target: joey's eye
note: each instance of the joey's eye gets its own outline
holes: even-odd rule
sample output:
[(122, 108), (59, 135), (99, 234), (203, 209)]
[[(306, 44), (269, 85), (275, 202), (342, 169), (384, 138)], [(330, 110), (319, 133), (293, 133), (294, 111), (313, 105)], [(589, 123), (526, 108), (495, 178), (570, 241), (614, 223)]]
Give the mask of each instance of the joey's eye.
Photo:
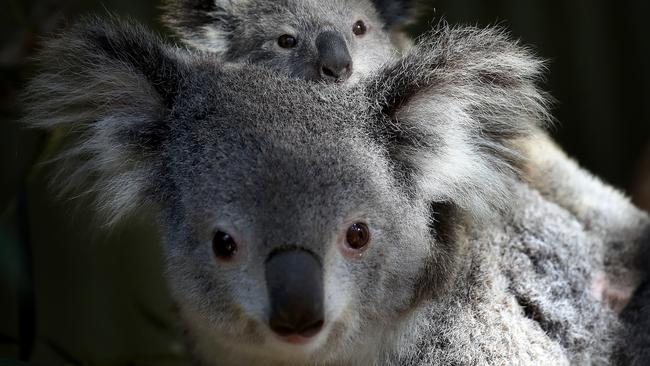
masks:
[(346, 235), (346, 239), (347, 245), (351, 248), (355, 250), (362, 250), (368, 243), (370, 239), (370, 233), (369, 229), (367, 225), (363, 223), (356, 223), (348, 228)]
[(362, 20), (358, 20), (353, 26), (353, 32), (356, 36), (360, 36), (365, 34), (367, 32), (367, 28), (365, 24)]
[(217, 231), (214, 236), (212, 243), (212, 248), (214, 253), (217, 258), (222, 259), (229, 259), (233, 257), (236, 253), (238, 248), (236, 243), (232, 236), (222, 231)]
[(285, 34), (278, 38), (278, 45), (283, 48), (294, 48), (297, 44), (297, 39), (291, 35)]

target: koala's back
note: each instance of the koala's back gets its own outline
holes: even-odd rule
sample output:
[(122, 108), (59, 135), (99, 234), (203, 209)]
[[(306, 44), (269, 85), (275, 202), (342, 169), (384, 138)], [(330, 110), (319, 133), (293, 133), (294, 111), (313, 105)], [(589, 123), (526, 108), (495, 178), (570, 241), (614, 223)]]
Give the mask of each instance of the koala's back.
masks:
[(594, 274), (605, 269), (605, 244), (602, 239), (589, 234), (574, 215), (543, 197), (535, 190), (524, 184), (517, 184), (518, 198), (509, 219), (502, 224), (470, 233), (461, 273), (445, 300), (427, 305), (427, 311), (418, 317), (415, 340), (401, 354), (395, 364), (422, 365), (449, 365), (488, 364), (492, 365), (533, 364), (565, 365), (574, 364), (608, 365), (615, 361), (623, 329), (617, 314), (602, 301), (593, 295), (591, 290)]

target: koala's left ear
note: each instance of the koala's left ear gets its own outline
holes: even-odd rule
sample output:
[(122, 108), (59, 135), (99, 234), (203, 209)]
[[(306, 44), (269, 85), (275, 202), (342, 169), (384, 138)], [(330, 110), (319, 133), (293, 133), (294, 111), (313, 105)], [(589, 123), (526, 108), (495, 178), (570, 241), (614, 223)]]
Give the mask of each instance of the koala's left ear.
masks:
[(500, 29), (454, 28), (443, 25), (423, 36), (401, 60), (385, 68), (375, 79), (370, 81), (368, 92), (375, 105), (378, 125), (373, 127), (379, 141), (385, 143), (398, 171), (420, 190), (426, 192), (434, 201), (451, 202), (479, 217), (493, 215), (495, 211), (506, 207), (510, 199), (510, 187), (512, 180), (517, 178), (523, 157), (514, 141), (529, 134), (549, 119), (546, 99), (536, 85), (544, 64), (532, 56), (529, 51), (510, 40)]
[(175, 103), (189, 63), (176, 48), (164, 45), (160, 39), (138, 25), (113, 19), (108, 21), (90, 18), (74, 26), (62, 36), (48, 41), (38, 56), (40, 69), (28, 86), (24, 96), (26, 110), (25, 123), (36, 127), (65, 130), (71, 144), (60, 156), (62, 172), (56, 180), (62, 191), (77, 190), (95, 192), (99, 209), (111, 223), (150, 199), (147, 193), (158, 190), (155, 179), (160, 163), (160, 153), (169, 129), (167, 117)]

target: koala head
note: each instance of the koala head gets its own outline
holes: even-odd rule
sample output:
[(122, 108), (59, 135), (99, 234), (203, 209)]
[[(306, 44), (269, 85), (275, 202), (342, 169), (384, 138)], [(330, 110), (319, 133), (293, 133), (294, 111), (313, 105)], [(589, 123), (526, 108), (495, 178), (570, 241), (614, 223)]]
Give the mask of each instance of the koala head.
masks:
[(170, 284), (199, 355), (208, 365), (217, 359), (278, 361), (292, 363), (339, 364), (391, 349), (386, 340), (397, 339), (422, 302), (439, 299), (454, 271), (455, 258), (463, 251), (462, 227), (507, 206), (519, 156), (513, 140), (531, 132), (533, 122), (544, 116), (544, 101), (534, 85), (541, 64), (497, 31), (441, 28), (399, 62), (389, 66), (365, 84), (346, 89), (291, 79), (251, 65), (223, 64), (208, 55), (171, 47), (135, 24), (90, 19), (48, 43), (41, 55), (41, 73), (31, 82), (26, 97), (28, 109), (27, 122), (35, 126), (68, 130), (72, 145), (61, 155), (65, 188), (79, 187), (96, 193), (98, 209), (113, 223), (143, 205), (158, 211), (162, 238), (165, 246)]
[(389, 38), (389, 29), (405, 22), (410, 14), (410, 7), (408, 1), (334, 0), (166, 0), (164, 21), (192, 46), (220, 55), (227, 61), (243, 61), (267, 66), (277, 71), (297, 78), (335, 83), (353, 82), (377, 69), (397, 53)]

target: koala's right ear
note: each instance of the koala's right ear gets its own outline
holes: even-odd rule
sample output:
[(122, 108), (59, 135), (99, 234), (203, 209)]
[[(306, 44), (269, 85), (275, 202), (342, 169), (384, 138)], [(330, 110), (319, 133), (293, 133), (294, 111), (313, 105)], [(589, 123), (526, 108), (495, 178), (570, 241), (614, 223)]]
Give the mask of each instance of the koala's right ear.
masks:
[(234, 24), (237, 20), (237, 15), (249, 0), (165, 0), (163, 6), (163, 22), (174, 31), (181, 35), (183, 41), (198, 49), (217, 54), (221, 54), (227, 50), (229, 41)]
[(391, 29), (400, 27), (415, 21), (416, 13), (416, 8), (420, 5), (418, 1), (414, 0), (372, 0), (379, 13), (384, 21), (386, 28)]
[(517, 178), (525, 156), (515, 142), (529, 135), (549, 119), (545, 95), (536, 85), (544, 64), (500, 29), (456, 28), (443, 24), (422, 37), (417, 45), (410, 49), (402, 59), (386, 67), (371, 80), (367, 88), (379, 123), (372, 130), (378, 140), (384, 142), (398, 172), (403, 179), (435, 201), (453, 203), (478, 218), (491, 217), (510, 203), (512, 180)]
[(95, 193), (100, 210), (110, 223), (148, 201), (147, 193), (156, 189), (154, 176), (159, 165), (160, 148), (167, 137), (168, 126), (165, 118), (174, 104), (188, 63), (177, 49), (165, 45), (141, 26), (113, 19), (108, 21), (91, 18), (77, 25), (60, 37), (47, 42), (38, 57), (40, 71), (29, 84), (23, 97), (26, 109), (25, 123), (36, 127), (63, 130), (72, 144), (59, 156), (61, 171), (55, 179), (65, 193), (72, 189)]

